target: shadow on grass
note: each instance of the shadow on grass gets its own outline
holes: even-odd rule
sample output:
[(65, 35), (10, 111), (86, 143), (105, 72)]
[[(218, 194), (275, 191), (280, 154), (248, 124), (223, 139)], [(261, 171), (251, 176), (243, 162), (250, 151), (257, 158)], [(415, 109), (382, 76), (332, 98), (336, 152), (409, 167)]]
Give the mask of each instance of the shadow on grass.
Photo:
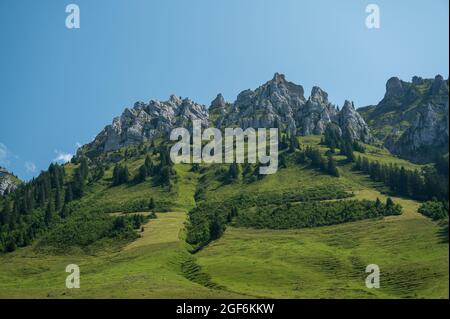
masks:
[(445, 222), (440, 223), (441, 227), (442, 226), (440, 230), (438, 232), (438, 237), (441, 241), (441, 243), (449, 243), (449, 225), (447, 220), (446, 222)]

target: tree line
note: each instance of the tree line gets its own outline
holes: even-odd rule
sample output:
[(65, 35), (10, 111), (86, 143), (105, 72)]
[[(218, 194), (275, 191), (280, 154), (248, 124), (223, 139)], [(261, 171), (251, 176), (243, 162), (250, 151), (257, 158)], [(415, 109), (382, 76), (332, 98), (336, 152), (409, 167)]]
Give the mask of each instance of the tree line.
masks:
[[(20, 184), (17, 189), (3, 196), (0, 201), (0, 251), (13, 251), (18, 247), (28, 246), (37, 236), (42, 234), (45, 230), (70, 216), (73, 210), (71, 203), (83, 197), (86, 193), (89, 185), (103, 178), (109, 164), (105, 165), (100, 161), (90, 167), (89, 160), (86, 156), (79, 156), (71, 161), (76, 166), (72, 173), (72, 178), (68, 178), (64, 166), (56, 163), (51, 163), (47, 171), (43, 171), (35, 178), (28, 182)], [(130, 177), (130, 173), (126, 164), (116, 164), (113, 170), (112, 186), (130, 182), (143, 182), (148, 176), (152, 176), (157, 184), (164, 185), (170, 185), (172, 179), (176, 174), (169, 157), (168, 147), (160, 147), (159, 164), (154, 164), (148, 154), (144, 163), (139, 169), (138, 173), (132, 181)], [(137, 209), (155, 207), (155, 202), (152, 198), (149, 202), (133, 204), (128, 210), (133, 211)], [(144, 148), (141, 152), (148, 151)]]
[(366, 157), (358, 156), (355, 161), (353, 168), (368, 174), (371, 179), (375, 181), (382, 182), (390, 188), (395, 194), (423, 201), (425, 200), (438, 199), (442, 201), (448, 201), (448, 173), (440, 171), (438, 166), (434, 167), (426, 167), (421, 170), (410, 170), (398, 165), (390, 163), (381, 163), (378, 161), (371, 161)]

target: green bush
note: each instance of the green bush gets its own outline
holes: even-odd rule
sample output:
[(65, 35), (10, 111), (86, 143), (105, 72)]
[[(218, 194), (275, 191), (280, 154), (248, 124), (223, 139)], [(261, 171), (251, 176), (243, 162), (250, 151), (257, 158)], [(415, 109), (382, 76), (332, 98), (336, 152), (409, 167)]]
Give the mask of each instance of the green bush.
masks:
[(197, 249), (201, 248), (212, 240), (219, 238), (222, 234), (226, 227), (226, 224), (231, 222), (239, 215), (239, 211), (245, 212), (256, 207), (281, 207), (287, 203), (293, 203), (326, 200), (347, 198), (353, 196), (342, 188), (338, 188), (329, 186), (322, 186), (298, 191), (281, 192), (245, 193), (239, 195), (223, 201), (218, 201), (202, 202), (195, 208), (190, 211), (187, 226), (187, 236), (186, 241)]
[(445, 218), (448, 217), (449, 213), (449, 203), (447, 202), (443, 202), (435, 200), (431, 201), (428, 201), (422, 204), (418, 210), (418, 212), (434, 220), (440, 220)]
[(298, 228), (313, 227), (337, 224), (365, 219), (376, 218), (391, 215), (397, 215), (401, 213), (401, 207), (398, 205), (391, 206), (367, 200), (346, 200), (342, 201), (320, 202), (317, 201), (289, 204), (278, 206), (267, 206), (248, 209), (238, 214), (235, 225), (243, 227), (264, 228), (279, 229)]

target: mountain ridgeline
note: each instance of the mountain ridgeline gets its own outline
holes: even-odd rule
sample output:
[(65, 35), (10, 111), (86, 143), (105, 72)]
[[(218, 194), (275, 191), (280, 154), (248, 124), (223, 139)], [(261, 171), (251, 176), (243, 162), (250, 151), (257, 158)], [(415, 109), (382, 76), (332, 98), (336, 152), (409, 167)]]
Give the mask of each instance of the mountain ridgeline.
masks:
[(326, 92), (319, 87), (314, 86), (309, 97), (305, 97), (303, 87), (286, 80), (283, 74), (276, 73), (271, 80), (254, 90), (247, 89), (241, 92), (234, 103), (226, 102), (222, 95), (218, 94), (208, 108), (187, 98), (183, 99), (173, 95), (166, 101), (136, 102), (132, 108), (126, 108), (120, 117), (117, 117), (98, 134), (94, 141), (82, 147), (78, 152), (92, 158), (101, 153), (167, 136), (174, 127), (192, 128), (192, 120), (200, 120), (204, 127), (218, 127), (265, 128), (276, 127), (292, 135), (302, 136), (323, 134), (328, 124), (333, 123), (341, 134), (345, 134), (356, 141), (381, 144), (394, 154), (412, 161), (421, 163), (434, 162), (437, 156), (448, 154), (448, 95), (449, 91), (448, 82), (439, 75), (432, 79), (413, 78), (411, 84), (394, 77), (387, 81), (385, 97), (376, 105), (356, 109), (352, 101), (346, 100), (341, 108), (331, 103)]
[(79, 153), (92, 157), (97, 154), (130, 145), (145, 142), (158, 137), (167, 136), (172, 128), (181, 127), (190, 128), (193, 120), (200, 120), (205, 127), (210, 126), (218, 127), (265, 128), (277, 127), (284, 131), (294, 135), (316, 135), (323, 134), (328, 123), (336, 123), (342, 132), (347, 132), (352, 138), (368, 143), (374, 141), (363, 118), (356, 110), (352, 102), (346, 100), (341, 110), (336, 106), (328, 101), (328, 94), (319, 87), (313, 86), (310, 97), (305, 98), (303, 87), (286, 80), (284, 75), (276, 73), (272, 79), (255, 90), (246, 90), (240, 93), (234, 103), (226, 103), (221, 93), (214, 99), (208, 109), (203, 105), (172, 95), (168, 101), (161, 102), (152, 100), (148, 104), (141, 102), (136, 102), (133, 108), (126, 108), (120, 117), (115, 118), (112, 124), (105, 127), (101, 133), (89, 144), (80, 149)]

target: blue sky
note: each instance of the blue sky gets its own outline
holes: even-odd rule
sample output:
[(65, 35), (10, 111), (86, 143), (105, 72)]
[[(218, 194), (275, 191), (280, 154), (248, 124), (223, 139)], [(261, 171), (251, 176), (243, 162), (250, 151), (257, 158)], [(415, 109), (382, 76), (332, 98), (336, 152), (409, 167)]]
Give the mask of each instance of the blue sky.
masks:
[[(409, 81), (413, 75), (432, 77), (439, 73), (447, 79), (449, 66), (448, 0), (347, 1), (321, 0), (302, 1), (298, 0), (97, 0), (0, 0), (0, 166), (5, 166), (24, 179), (29, 179), (48, 167), (50, 162), (74, 153), (78, 143), (88, 143), (106, 125), (126, 107), (139, 100), (166, 99), (173, 93), (208, 105), (219, 91), (231, 102), (242, 89), (255, 88), (271, 78), (274, 72), (285, 73), (287, 79), (304, 86), (308, 96), (313, 85), (318, 85), (328, 92), (332, 103), (342, 105), (345, 99), (352, 99), (357, 107), (376, 103), (383, 97), (386, 80), (393, 75)], [(81, 29), (70, 30), (65, 27), (65, 6), (70, 3), (78, 3), (81, 13)], [(380, 6), (381, 29), (367, 29), (365, 8), (370, 2)]]

